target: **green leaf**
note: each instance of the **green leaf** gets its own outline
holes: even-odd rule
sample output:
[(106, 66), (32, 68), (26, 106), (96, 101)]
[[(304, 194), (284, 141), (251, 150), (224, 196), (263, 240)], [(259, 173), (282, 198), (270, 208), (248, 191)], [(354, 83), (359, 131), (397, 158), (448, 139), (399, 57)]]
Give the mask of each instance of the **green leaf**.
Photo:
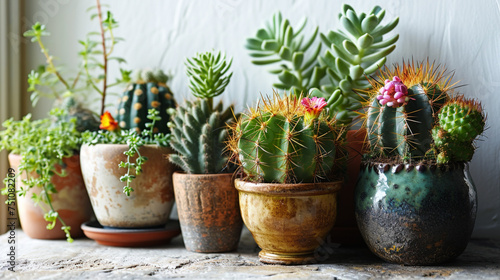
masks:
[(352, 35), (356, 38), (360, 36), (361, 35), (360, 33), (354, 25), (348, 18), (343, 16), (340, 20), (341, 23), (344, 28)]
[(292, 52), (288, 47), (284, 46), (282, 46), (280, 51), (279, 54), (282, 59), (290, 61), (291, 59), (292, 61)]
[(277, 58), (277, 59), (258, 60), (252, 60), (251, 62), (256, 65), (265, 65), (274, 63), (282, 61), (281, 60), (281, 58)]
[(362, 67), (358, 65), (352, 65), (349, 70), (349, 75), (353, 80), (357, 80), (358, 79), (362, 76), (364, 72)]
[(373, 15), (370, 15), (363, 20), (361, 24), (363, 34), (364, 33), (369, 33), (376, 28), (379, 22), (377, 17), (376, 16), (372, 14)]
[(365, 68), (365, 73), (368, 75), (373, 73), (383, 66), (384, 65), (386, 61), (386, 57), (384, 57), (379, 60), (371, 65)]
[(296, 52), (293, 54), (292, 61), (294, 69), (295, 70), (296, 70), (300, 69), (304, 58), (304, 53), (302, 52)]
[(262, 50), (261, 45), (262, 45), (262, 41), (254, 38), (248, 38), (245, 47), (246, 48), (250, 50)]
[(349, 64), (347, 63), (343, 60), (339, 58), (336, 58), (335, 62), (336, 66), (336, 68), (339, 72), (340, 73), (345, 76), (349, 75), (350, 71), (349, 70)]
[(257, 38), (262, 40), (273, 39), (273, 37), (268, 33), (266, 29), (261, 28), (261, 29), (258, 30), (256, 36)]
[(390, 23), (384, 26), (379, 26), (370, 34), (375, 38), (381, 36), (393, 30), (397, 25), (399, 21), (399, 17), (397, 18), (396, 18)]
[(342, 80), (339, 84), (339, 86), (342, 91), (342, 92), (347, 93), (351, 92), (352, 91), (352, 87), (350, 82), (347, 80)]
[(284, 84), (286, 85), (293, 86), (298, 86), (299, 88), (300, 84), (299, 79), (289, 71), (288, 70), (284, 70), (281, 74), (278, 75), (279, 80)]
[(376, 61), (380, 60), (381, 58), (385, 57), (391, 53), (396, 47), (397, 46), (393, 45), (389, 47), (380, 51), (367, 56), (366, 56), (362, 59), (363, 63), (371, 64)]
[(375, 49), (388, 47), (389, 46), (395, 43), (396, 43), (399, 38), (399, 36), (397, 33), (396, 35), (392, 37), (389, 39), (376, 43), (371, 46), (371, 48)]
[(359, 53), (359, 51), (355, 44), (348, 40), (345, 40), (343, 43), (344, 48), (351, 54), (354, 55), (358, 55)]
[(368, 49), (372, 44), (374, 39), (373, 38), (370, 34), (367, 33), (362, 36), (358, 38), (357, 45), (358, 43), (359, 48), (364, 49)]
[(273, 51), (277, 52), (279, 50), (280, 46), (280, 44), (275, 40), (264, 40), (262, 43), (261, 48), (264, 50), (269, 51)]

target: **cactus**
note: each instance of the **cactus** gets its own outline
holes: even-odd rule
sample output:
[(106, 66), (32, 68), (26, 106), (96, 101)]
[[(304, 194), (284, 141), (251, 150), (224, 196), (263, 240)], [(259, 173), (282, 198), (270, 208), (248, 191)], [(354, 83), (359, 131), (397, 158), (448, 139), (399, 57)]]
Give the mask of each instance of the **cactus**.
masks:
[(227, 172), (232, 172), (225, 149), (225, 142), (228, 136), (226, 124), (234, 120), (233, 105), (224, 110), (222, 100), (217, 106), (213, 107), (213, 98), (223, 93), (230, 80), (232, 73), (226, 74), (231, 65), (232, 59), (228, 62), (220, 52), (216, 54), (208, 52), (197, 55), (191, 59), (186, 60), (187, 73), (190, 78), (190, 88), (194, 96), (199, 97), (195, 102), (186, 101), (186, 106), (178, 108), (176, 113), (171, 111), (174, 116), (172, 122), (168, 124), (172, 129), (171, 147), (178, 153), (169, 156), (169, 160), (182, 168), (185, 172), (193, 174), (213, 174)]
[(280, 97), (275, 93), (272, 99), (263, 100), (263, 104), (243, 115), (233, 129), (233, 136), (228, 145), (239, 160), (243, 170), (251, 180), (259, 182), (271, 182), (289, 183), (314, 182), (329, 179), (335, 162), (337, 138), (340, 132), (336, 125), (335, 120), (328, 118), (326, 114), (321, 114), (321, 110), (326, 104), (323, 98), (311, 100), (306, 97), (301, 104), (298, 98), (288, 96)]
[(146, 128), (148, 109), (156, 109), (159, 113), (161, 120), (155, 123), (154, 132), (168, 134), (170, 130), (167, 125), (170, 119), (170, 115), (166, 112), (170, 108), (175, 108), (176, 104), (171, 91), (166, 84), (168, 78), (161, 69), (156, 71), (138, 71), (135, 75), (135, 82), (129, 85), (121, 97), (117, 112), (117, 121), (121, 129), (136, 129), (139, 133)]
[(474, 139), (483, 132), (486, 118), (483, 112), (481, 105), (477, 102), (473, 100), (465, 99), (462, 95), (451, 99), (442, 107), (438, 114), (439, 124), (434, 127), (432, 131), (432, 136), (436, 147), (439, 153), (437, 159), (438, 163), (446, 163), (450, 161), (469, 161), (471, 160), (475, 150), (473, 143)]
[(322, 41), (328, 48), (323, 55), (318, 58), (321, 66), (325, 67), (329, 83), (324, 84), (319, 88), (312, 89), (310, 93), (313, 96), (324, 97), (327, 101), (331, 115), (336, 115), (337, 120), (349, 124), (356, 115), (356, 111), (362, 107), (362, 101), (367, 97), (361, 92), (354, 92), (354, 89), (368, 89), (371, 85), (364, 76), (372, 74), (385, 64), (386, 58), (395, 48), (395, 44), (399, 37), (397, 34), (388, 39), (384, 40), (383, 36), (392, 30), (398, 25), (399, 17), (386, 24), (382, 24), (386, 11), (376, 5), (369, 14), (362, 13), (358, 15), (350, 5), (343, 5), (343, 11), (338, 17), (344, 30), (330, 31), (326, 34), (321, 34)]
[(321, 79), (324, 75), (324, 70), (318, 64), (315, 58), (319, 55), (321, 48), (321, 43), (314, 46), (312, 51), (309, 50), (313, 46), (318, 34), (318, 27), (316, 27), (312, 35), (305, 40), (301, 34), (308, 20), (304, 19), (298, 28), (294, 29), (291, 25), (289, 19), (283, 19), (282, 14), (279, 12), (273, 15), (272, 21), (266, 23), (266, 27), (258, 30), (255, 37), (247, 39), (246, 48), (251, 51), (250, 56), (255, 58), (252, 63), (258, 65), (279, 64), (279, 67), (269, 71), (277, 75), (280, 82), (272, 85), (277, 88), (287, 90), (293, 93), (297, 96), (303, 93), (307, 93), (311, 87), (318, 87)]
[(397, 156), (404, 160), (421, 159), (431, 150), (432, 138), (431, 131), (437, 120), (437, 113), (449, 97), (448, 92), (451, 87), (449, 79), (444, 79), (445, 69), (438, 70), (428, 63), (404, 64), (402, 68), (396, 65), (394, 70), (390, 71), (387, 67), (382, 70), (378, 80), (371, 80), (374, 89), (369, 93), (371, 97), (366, 117), (366, 123), (372, 156)]

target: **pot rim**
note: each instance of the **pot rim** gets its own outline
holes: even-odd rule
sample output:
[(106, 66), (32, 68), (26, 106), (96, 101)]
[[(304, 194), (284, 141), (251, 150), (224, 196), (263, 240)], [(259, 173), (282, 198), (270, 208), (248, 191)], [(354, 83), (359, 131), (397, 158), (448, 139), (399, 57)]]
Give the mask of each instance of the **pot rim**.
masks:
[(238, 191), (243, 192), (261, 194), (279, 196), (304, 196), (332, 194), (337, 192), (342, 188), (343, 181), (324, 182), (314, 183), (300, 183), (294, 184), (272, 183), (258, 183), (246, 181), (243, 179), (235, 179), (235, 186)]
[(390, 162), (386, 162), (375, 160), (363, 160), (360, 167), (361, 170), (373, 168), (376, 172), (380, 172), (384, 173), (389, 171), (390, 169), (392, 173), (398, 173), (404, 170), (407, 172), (414, 170), (414, 169), (421, 172), (428, 170), (434, 171), (438, 169), (442, 171), (463, 170), (469, 165), (465, 162), (452, 162), (445, 164), (440, 164), (425, 162), (410, 163), (406, 163), (396, 162), (398, 163)]
[(225, 173), (207, 174), (190, 174), (183, 171), (176, 171), (172, 174), (175, 176), (181, 176), (186, 177), (190, 176), (195, 177), (224, 177), (229, 176), (233, 177), (235, 173), (233, 172), (229, 173)]

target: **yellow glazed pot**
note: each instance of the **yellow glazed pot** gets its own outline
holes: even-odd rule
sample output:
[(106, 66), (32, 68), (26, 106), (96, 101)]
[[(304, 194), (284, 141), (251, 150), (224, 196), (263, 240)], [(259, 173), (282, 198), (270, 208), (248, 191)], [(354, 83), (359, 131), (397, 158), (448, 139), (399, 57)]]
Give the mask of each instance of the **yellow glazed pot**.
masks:
[(257, 244), (263, 250), (258, 254), (261, 262), (273, 264), (303, 264), (316, 262), (315, 253), (335, 223), (337, 212), (337, 192), (341, 189), (342, 181), (320, 183), (286, 184), (254, 183), (236, 179), (235, 186), (238, 190), (242, 217), (245, 224), (252, 234)]

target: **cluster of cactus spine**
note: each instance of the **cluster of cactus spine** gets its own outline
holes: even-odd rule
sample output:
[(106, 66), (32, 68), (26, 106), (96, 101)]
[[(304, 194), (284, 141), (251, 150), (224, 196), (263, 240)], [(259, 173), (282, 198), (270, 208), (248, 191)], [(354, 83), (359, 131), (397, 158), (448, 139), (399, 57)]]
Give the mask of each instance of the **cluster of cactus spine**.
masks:
[(194, 96), (199, 97), (195, 102), (186, 101), (185, 106), (179, 107), (175, 110), (169, 110), (174, 115), (169, 125), (172, 129), (171, 147), (178, 153), (169, 156), (169, 160), (180, 167), (186, 172), (192, 174), (213, 174), (233, 171), (228, 164), (228, 158), (225, 143), (228, 137), (227, 124), (234, 120), (233, 105), (225, 109), (221, 100), (217, 106), (213, 107), (213, 98), (223, 93), (230, 80), (232, 73), (227, 73), (231, 65), (232, 60), (226, 62), (225, 54), (208, 52), (199, 54), (192, 58), (187, 60), (187, 73), (190, 78), (190, 88)]
[(314, 182), (331, 179), (336, 156), (338, 136), (342, 133), (334, 120), (329, 118), (327, 114), (320, 112), (326, 104), (323, 98), (305, 99), (301, 101), (296, 97), (287, 96), (281, 97), (276, 92), (272, 98), (264, 99), (262, 103), (248, 113), (242, 115), (238, 122), (233, 128), (232, 138), (229, 142), (229, 146), (249, 179), (257, 182), (280, 183), (289, 183)]
[(146, 125), (149, 121), (147, 117), (149, 109), (156, 109), (159, 113), (160, 120), (155, 123), (154, 132), (168, 134), (170, 130), (167, 125), (170, 119), (170, 115), (166, 112), (171, 108), (175, 108), (176, 104), (171, 91), (166, 84), (168, 77), (162, 70), (144, 70), (135, 72), (135, 81), (128, 86), (122, 95), (116, 114), (116, 119), (121, 129), (135, 129), (138, 133), (146, 129)]
[(439, 122), (432, 130), (432, 136), (438, 153), (437, 158), (437, 163), (446, 163), (450, 161), (469, 161), (471, 160), (475, 150), (473, 143), (474, 139), (484, 131), (486, 117), (483, 112), (482, 107), (479, 103), (473, 100), (467, 99), (462, 96), (451, 98), (441, 109), (438, 115)]
[(250, 56), (254, 58), (251, 62), (257, 65), (279, 64), (279, 67), (269, 71), (278, 75), (279, 83), (275, 83), (273, 86), (279, 89), (287, 90), (297, 96), (302, 93), (306, 93), (311, 88), (318, 87), (321, 79), (324, 75), (324, 69), (320, 68), (316, 59), (320, 52), (321, 48), (321, 44), (317, 44), (312, 52), (310, 51), (316, 40), (318, 33), (318, 27), (316, 27), (312, 35), (305, 40), (302, 34), (308, 20), (304, 18), (298, 28), (294, 29), (288, 19), (283, 19), (282, 14), (279, 12), (274, 14), (271, 22), (266, 22), (266, 27), (259, 29), (254, 37), (247, 39), (246, 48), (250, 50)]
[[(431, 150), (432, 140), (431, 131), (437, 120), (437, 113), (445, 102), (449, 100), (448, 92), (453, 85), (450, 84), (451, 78), (445, 78), (445, 68), (435, 69), (434, 65), (429, 63), (417, 63), (416, 66), (413, 62), (405, 64), (401, 67), (395, 65), (392, 71), (386, 67), (379, 73), (379, 78), (370, 80), (374, 89), (369, 92), (370, 96), (366, 118), (366, 124), (372, 157), (391, 157), (396, 156), (405, 161), (425, 158), (427, 152)], [(386, 91), (390, 82), (394, 77), (398, 77), (400, 81), (404, 84), (407, 91), (406, 102), (399, 104), (388, 104), (382, 105), (384, 97), (395, 93)]]
[(336, 119), (349, 124), (356, 115), (356, 111), (362, 107), (362, 101), (367, 97), (359, 91), (355, 92), (356, 89), (367, 89), (372, 87), (365, 77), (374, 73), (385, 64), (386, 58), (395, 48), (395, 44), (399, 38), (397, 34), (388, 39), (384, 40), (383, 36), (393, 30), (399, 22), (399, 17), (386, 24), (382, 24), (386, 11), (376, 5), (369, 14), (362, 13), (358, 15), (350, 5), (343, 5), (343, 13), (339, 13), (339, 20), (343, 28), (336, 31), (330, 31), (326, 34), (321, 34), (322, 41), (328, 48), (323, 55), (318, 58), (321, 66), (326, 67), (326, 71), (328, 83), (324, 84), (317, 88), (311, 90), (311, 95), (326, 98), (329, 108), (330, 114), (336, 114)]

